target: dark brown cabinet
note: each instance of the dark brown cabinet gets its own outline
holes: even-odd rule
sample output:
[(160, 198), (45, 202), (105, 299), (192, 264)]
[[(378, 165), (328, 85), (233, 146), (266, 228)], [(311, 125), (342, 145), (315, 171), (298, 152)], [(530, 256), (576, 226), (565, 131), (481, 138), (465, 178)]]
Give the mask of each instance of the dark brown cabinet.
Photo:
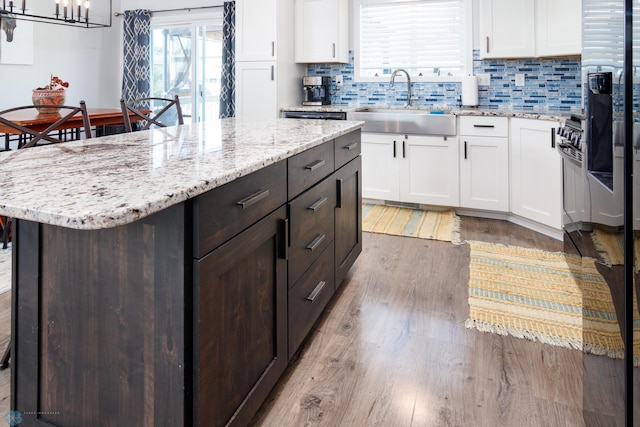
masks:
[(194, 364), (195, 390), (194, 412), (197, 416), (194, 424), (205, 426), (246, 425), (287, 366), (287, 280), (284, 231), (287, 210), (282, 207), (204, 257), (196, 261), (194, 271), (196, 309), (194, 318), (195, 322)]
[(361, 193), (362, 189), (361, 166), (361, 157), (359, 156), (334, 173), (337, 186), (337, 200), (335, 212), (335, 282), (336, 288), (340, 286), (346, 275), (362, 250), (362, 210)]

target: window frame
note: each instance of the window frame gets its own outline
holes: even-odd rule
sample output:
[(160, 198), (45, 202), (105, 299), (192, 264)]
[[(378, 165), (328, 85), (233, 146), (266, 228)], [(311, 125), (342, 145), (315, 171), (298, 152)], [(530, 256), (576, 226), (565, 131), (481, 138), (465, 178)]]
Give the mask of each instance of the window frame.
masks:
[[(465, 52), (463, 65), (464, 69), (461, 75), (453, 76), (410, 76), (412, 82), (461, 82), (463, 76), (473, 74), (473, 24), (474, 20), (472, 0), (461, 0), (465, 11), (464, 36), (464, 42), (463, 51)], [(360, 73), (360, 57), (359, 53), (361, 36), (360, 21), (360, 8), (361, 0), (352, 0), (352, 17), (353, 39), (354, 69), (354, 82), (373, 83), (387, 83), (390, 77), (389, 75), (385, 75), (377, 77), (369, 76), (362, 76)], [(412, 0), (367, 0), (368, 3), (404, 3)], [(397, 81), (406, 81), (404, 74), (399, 74)]]

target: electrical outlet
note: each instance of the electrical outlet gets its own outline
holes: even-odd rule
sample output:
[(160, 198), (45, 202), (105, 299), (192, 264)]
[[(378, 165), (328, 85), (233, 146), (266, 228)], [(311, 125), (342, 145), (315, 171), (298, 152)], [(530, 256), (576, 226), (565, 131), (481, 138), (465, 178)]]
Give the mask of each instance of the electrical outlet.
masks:
[(525, 74), (516, 74), (515, 77), (515, 85), (518, 87), (524, 87), (525, 85)]
[(341, 75), (336, 75), (335, 78), (335, 82), (337, 87), (341, 87), (343, 84), (343, 76)]
[(478, 85), (481, 86), (490, 86), (490, 82), (491, 78), (490, 74), (486, 73), (482, 73), (484, 74), (477, 74)]

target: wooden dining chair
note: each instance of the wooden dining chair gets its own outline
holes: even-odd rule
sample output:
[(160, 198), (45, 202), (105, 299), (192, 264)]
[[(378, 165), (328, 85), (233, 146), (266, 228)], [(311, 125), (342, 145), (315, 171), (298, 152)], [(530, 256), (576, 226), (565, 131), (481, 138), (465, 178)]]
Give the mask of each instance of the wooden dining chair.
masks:
[[(120, 102), (123, 115), (124, 126), (126, 132), (133, 132), (131, 121), (130, 113), (133, 113), (136, 119), (144, 124), (137, 126), (137, 130), (147, 130), (153, 125), (160, 127), (165, 127), (177, 124), (181, 125), (184, 124), (183, 116), (178, 95), (176, 95), (173, 99), (157, 97), (145, 97), (136, 99), (128, 102), (121, 98)], [(153, 111), (154, 104), (159, 104), (163, 107), (157, 111)], [(152, 111), (146, 114), (143, 110), (148, 111), (149, 107)], [(167, 119), (172, 113), (176, 113), (169, 120)]]
[[(59, 117), (56, 121), (41, 131), (22, 125), (11, 120), (11, 114), (25, 110), (39, 108), (33, 105), (16, 107), (0, 111), (0, 122), (16, 131), (26, 137), (23, 144), (19, 144), (18, 148), (27, 148), (37, 146), (42, 142), (55, 143), (67, 142), (60, 137), (60, 133), (56, 138), (53, 133), (62, 129), (75, 128), (83, 128), (86, 139), (92, 138), (90, 123), (85, 102), (80, 100), (80, 106), (72, 106), (66, 105), (60, 106), (60, 112), (56, 113)], [(69, 125), (68, 121), (77, 114), (81, 114), (82, 126)]]

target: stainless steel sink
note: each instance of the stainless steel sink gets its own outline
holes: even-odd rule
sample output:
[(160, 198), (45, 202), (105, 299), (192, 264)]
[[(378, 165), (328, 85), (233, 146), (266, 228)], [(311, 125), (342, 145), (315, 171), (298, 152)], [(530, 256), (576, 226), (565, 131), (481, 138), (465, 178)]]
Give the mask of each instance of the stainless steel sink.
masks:
[(428, 110), (410, 109), (391, 109), (363, 108), (347, 114), (348, 120), (357, 120), (364, 121), (366, 125), (361, 129), (366, 132), (374, 132), (408, 134), (435, 135), (452, 136), (456, 135), (456, 124), (455, 116), (451, 114), (434, 114)]

